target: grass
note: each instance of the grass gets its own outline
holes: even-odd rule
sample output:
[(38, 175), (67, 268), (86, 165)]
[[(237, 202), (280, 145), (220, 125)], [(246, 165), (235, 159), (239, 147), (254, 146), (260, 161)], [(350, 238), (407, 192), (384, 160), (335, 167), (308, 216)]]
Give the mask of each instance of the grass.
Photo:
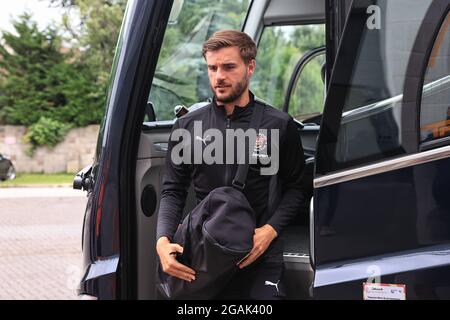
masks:
[(17, 174), (16, 179), (2, 182), (0, 182), (0, 188), (10, 187), (33, 186), (55, 186), (72, 184), (75, 174), (59, 173), (61, 174)]

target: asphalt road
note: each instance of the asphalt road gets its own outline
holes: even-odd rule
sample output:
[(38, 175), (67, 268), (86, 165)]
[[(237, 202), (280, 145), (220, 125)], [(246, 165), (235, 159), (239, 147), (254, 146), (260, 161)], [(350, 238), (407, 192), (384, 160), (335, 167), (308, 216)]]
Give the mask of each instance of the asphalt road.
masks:
[(68, 300), (77, 299), (76, 290), (81, 274), (81, 235), (84, 212), (87, 199), (84, 192), (72, 190), (68, 188), (41, 188), (37, 189), (27, 188), (13, 188), (9, 189), (0, 189), (0, 300)]

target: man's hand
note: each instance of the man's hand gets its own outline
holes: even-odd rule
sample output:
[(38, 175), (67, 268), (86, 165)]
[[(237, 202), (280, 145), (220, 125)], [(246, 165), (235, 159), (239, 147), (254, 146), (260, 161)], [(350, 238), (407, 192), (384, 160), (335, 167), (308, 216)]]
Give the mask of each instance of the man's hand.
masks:
[(260, 257), (268, 248), (272, 242), (278, 235), (274, 228), (267, 224), (262, 227), (255, 230), (254, 241), (254, 245), (252, 250), (247, 258), (239, 264), (239, 268), (242, 269), (250, 265)]
[(167, 237), (161, 237), (157, 242), (157, 247), (156, 245), (157, 252), (160, 258), (161, 264), (164, 272), (170, 275), (189, 282), (195, 281), (195, 271), (188, 267), (178, 262), (175, 257), (177, 253), (183, 253), (183, 247), (177, 244), (172, 244)]

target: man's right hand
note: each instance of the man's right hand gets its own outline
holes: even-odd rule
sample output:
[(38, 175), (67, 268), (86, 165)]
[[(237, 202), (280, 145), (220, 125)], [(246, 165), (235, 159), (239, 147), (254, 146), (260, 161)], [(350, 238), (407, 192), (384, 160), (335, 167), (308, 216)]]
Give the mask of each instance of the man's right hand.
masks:
[(170, 275), (189, 282), (195, 281), (195, 274), (196, 274), (194, 270), (180, 263), (176, 259), (176, 253), (183, 253), (183, 247), (177, 244), (172, 244), (167, 237), (162, 237), (157, 241), (157, 245), (156, 247), (161, 263), (164, 272)]

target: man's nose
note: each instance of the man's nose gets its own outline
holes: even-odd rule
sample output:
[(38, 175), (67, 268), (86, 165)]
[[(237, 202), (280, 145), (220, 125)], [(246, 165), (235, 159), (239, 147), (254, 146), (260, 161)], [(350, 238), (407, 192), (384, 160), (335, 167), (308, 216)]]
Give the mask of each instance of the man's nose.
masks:
[(220, 68), (218, 68), (216, 74), (216, 81), (219, 82), (224, 80), (225, 79), (225, 75), (222, 69)]

